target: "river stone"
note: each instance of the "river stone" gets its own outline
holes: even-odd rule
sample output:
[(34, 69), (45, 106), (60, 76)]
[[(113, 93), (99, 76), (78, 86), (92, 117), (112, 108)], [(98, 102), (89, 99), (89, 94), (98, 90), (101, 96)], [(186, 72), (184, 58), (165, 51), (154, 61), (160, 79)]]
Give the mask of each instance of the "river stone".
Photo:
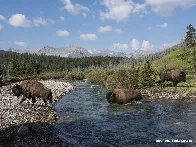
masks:
[(26, 135), (29, 131), (29, 128), (26, 126), (22, 125), (18, 130), (18, 134), (22, 135)]

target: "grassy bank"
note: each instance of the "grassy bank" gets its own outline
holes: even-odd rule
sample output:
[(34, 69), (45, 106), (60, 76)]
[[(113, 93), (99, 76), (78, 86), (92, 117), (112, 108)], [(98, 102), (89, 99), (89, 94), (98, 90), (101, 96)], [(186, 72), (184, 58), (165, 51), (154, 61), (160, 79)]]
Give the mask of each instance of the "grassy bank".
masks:
[(172, 52), (171, 52), (167, 55), (162, 57), (162, 58), (154, 60), (152, 63), (153, 68), (157, 70), (158, 72), (159, 73), (164, 70), (167, 70), (176, 69), (176, 68), (184, 70), (188, 72), (191, 70), (191, 65), (189, 61), (188, 63), (188, 57), (185, 53), (183, 48), (180, 48), (176, 50)]

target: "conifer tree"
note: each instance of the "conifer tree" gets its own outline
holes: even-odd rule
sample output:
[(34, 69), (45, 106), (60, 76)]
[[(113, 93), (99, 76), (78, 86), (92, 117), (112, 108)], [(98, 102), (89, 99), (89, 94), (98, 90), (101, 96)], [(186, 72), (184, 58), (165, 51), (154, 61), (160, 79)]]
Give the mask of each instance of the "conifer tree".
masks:
[(150, 87), (154, 85), (155, 81), (155, 73), (152, 67), (151, 62), (147, 59), (145, 63), (140, 72), (139, 77), (139, 83), (141, 87)]
[(10, 59), (9, 66), (9, 75), (12, 76), (18, 76), (20, 71), (20, 67), (17, 58), (16, 60), (14, 56), (13, 55)]
[(187, 26), (187, 30), (189, 31), (186, 32), (185, 43), (188, 48), (187, 53), (189, 53), (189, 58), (190, 56), (189, 60), (191, 63), (192, 68), (195, 73), (196, 71), (196, 31), (194, 27), (190, 24), (191, 25)]

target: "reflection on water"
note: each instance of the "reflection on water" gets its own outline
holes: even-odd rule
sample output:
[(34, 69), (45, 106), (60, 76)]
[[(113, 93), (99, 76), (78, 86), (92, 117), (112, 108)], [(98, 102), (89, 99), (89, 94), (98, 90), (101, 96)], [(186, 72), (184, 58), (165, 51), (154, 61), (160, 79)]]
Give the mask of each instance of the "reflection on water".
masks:
[[(185, 104), (178, 102), (167, 102), (165, 101), (159, 102), (143, 100), (142, 103), (133, 103), (125, 105), (119, 105), (117, 104), (109, 105), (105, 97), (106, 91), (104, 88), (98, 85), (94, 85), (82, 81), (78, 82), (75, 82), (76, 88), (57, 103), (55, 107), (57, 114), (59, 118), (56, 127), (59, 132), (59, 136), (66, 141), (72, 146), (76, 147), (83, 146), (106, 146), (110, 147), (115, 146), (122, 147), (126, 146), (135, 147), (173, 146), (196, 146), (196, 104)], [(156, 143), (156, 139), (164, 140), (168, 139), (170, 140), (175, 139), (192, 140), (192, 143)]]

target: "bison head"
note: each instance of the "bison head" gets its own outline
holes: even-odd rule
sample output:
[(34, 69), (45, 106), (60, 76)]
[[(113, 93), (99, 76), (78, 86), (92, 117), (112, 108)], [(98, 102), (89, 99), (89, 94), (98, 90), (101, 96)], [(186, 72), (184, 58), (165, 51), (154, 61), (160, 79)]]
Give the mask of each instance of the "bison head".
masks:
[(185, 72), (180, 72), (179, 76), (181, 81), (184, 82), (186, 82), (186, 76)]
[(22, 87), (20, 85), (16, 84), (17, 85), (14, 85), (12, 89), (13, 95), (18, 97), (19, 96), (22, 94)]
[(115, 101), (115, 93), (113, 92), (108, 92), (106, 95), (107, 101), (110, 103), (114, 103)]
[(141, 92), (138, 92), (137, 96), (135, 97), (135, 101), (140, 101), (142, 99), (142, 95)]

